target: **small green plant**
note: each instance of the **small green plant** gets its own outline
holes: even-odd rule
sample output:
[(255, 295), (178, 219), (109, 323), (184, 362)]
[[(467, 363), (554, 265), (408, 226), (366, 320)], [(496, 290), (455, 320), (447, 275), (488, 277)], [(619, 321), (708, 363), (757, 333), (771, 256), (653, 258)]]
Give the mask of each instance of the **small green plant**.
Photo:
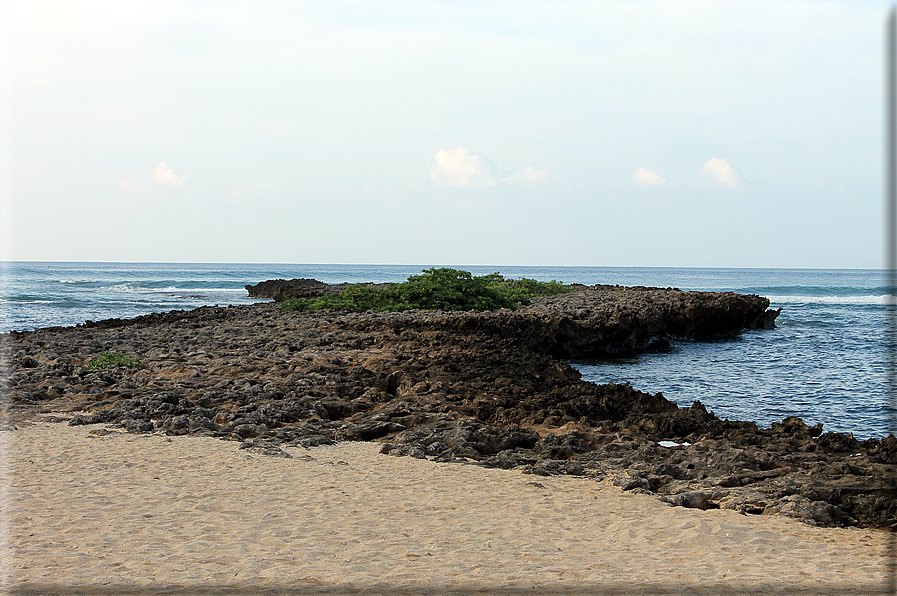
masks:
[(99, 357), (90, 361), (86, 367), (90, 370), (97, 370), (117, 366), (132, 368), (139, 368), (141, 364), (139, 357), (131, 357), (124, 354), (105, 351)]
[(406, 282), (389, 284), (385, 287), (374, 287), (363, 284), (351, 285), (339, 293), (326, 295), (316, 298), (286, 298), (281, 305), (284, 309), (298, 312), (327, 309), (336, 310), (359, 310), (400, 311), (413, 309), (455, 311), (460, 310), (491, 310), (499, 308), (515, 308), (519, 304), (529, 304), (530, 298), (543, 295), (551, 295), (572, 291), (572, 287), (556, 281), (546, 282), (523, 278), (518, 280), (506, 279), (499, 273), (478, 277), (472, 276), (469, 272), (447, 268), (430, 268), (417, 275), (410, 276)]

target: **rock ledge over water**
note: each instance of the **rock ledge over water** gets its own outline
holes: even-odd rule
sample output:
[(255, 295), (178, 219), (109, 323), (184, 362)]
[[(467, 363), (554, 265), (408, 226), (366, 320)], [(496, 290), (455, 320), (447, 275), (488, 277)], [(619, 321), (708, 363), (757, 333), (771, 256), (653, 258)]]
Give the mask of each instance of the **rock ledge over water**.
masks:
[[(7, 335), (4, 348), (10, 367), (3, 429), (35, 419), (68, 421), (72, 424), (107, 423), (135, 432), (206, 435), (241, 441), (244, 447), (276, 455), (284, 443), (311, 446), (346, 440), (381, 441), (384, 453), (521, 470), (534, 474), (568, 474), (613, 479), (622, 489), (655, 494), (676, 506), (733, 509), (749, 514), (782, 514), (815, 524), (889, 526), (897, 520), (895, 481), (897, 438), (861, 441), (789, 418), (767, 430), (752, 423), (720, 420), (700, 404), (681, 409), (658, 393), (651, 395), (626, 385), (587, 383), (562, 358), (591, 357), (655, 349), (669, 337), (701, 339), (731, 337), (745, 328), (773, 328), (776, 315), (765, 298), (727, 293), (685, 292), (673, 289), (593, 286), (510, 310), (450, 313), (426, 311), (395, 313), (319, 311), (296, 316), (271, 303), (225, 308), (210, 307)], [(91, 370), (87, 364), (106, 350), (140, 357), (140, 367)]]

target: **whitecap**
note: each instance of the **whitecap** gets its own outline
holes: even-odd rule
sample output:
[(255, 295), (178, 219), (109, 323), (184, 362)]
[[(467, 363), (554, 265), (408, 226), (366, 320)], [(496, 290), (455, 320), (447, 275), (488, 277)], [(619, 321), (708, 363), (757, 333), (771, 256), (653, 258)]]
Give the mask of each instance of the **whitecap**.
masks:
[(770, 295), (766, 296), (770, 301), (771, 304), (795, 304), (793, 303), (808, 304), (814, 303), (825, 304), (893, 304), (897, 303), (895, 296), (889, 294), (887, 295), (839, 296), (801, 296), (797, 295), (789, 296), (780, 296)]

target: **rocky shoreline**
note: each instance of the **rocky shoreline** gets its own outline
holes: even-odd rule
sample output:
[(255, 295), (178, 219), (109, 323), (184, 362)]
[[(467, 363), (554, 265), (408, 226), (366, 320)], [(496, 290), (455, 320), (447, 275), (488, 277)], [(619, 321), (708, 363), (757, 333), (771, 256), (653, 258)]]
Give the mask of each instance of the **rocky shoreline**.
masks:
[[(587, 383), (563, 360), (662, 348), (666, 337), (705, 339), (733, 336), (746, 328), (773, 328), (776, 315), (765, 298), (728, 293), (684, 292), (674, 289), (592, 286), (554, 297), (536, 299), (531, 306), (487, 312), (311, 312), (298, 316), (270, 303), (223, 308), (213, 307), (88, 323), (72, 328), (51, 328), (2, 336), (5, 363), (4, 429), (36, 420), (115, 424), (130, 431), (206, 435), (241, 441), (243, 447), (271, 455), (286, 455), (284, 445), (312, 446), (342, 441), (381, 441), (383, 453), (508, 468), (541, 475), (564, 474), (611, 479), (624, 490), (655, 494), (673, 505), (791, 516), (815, 525), (855, 525), (892, 528), (897, 521), (897, 438), (858, 441), (848, 434), (826, 433), (793, 417), (764, 430), (752, 423), (720, 420), (698, 403), (687, 409), (626, 385)], [(87, 368), (104, 350), (140, 358), (140, 367)], [(304, 279), (303, 292), (330, 292), (334, 288)], [(290, 295), (282, 285), (268, 282), (272, 297)]]

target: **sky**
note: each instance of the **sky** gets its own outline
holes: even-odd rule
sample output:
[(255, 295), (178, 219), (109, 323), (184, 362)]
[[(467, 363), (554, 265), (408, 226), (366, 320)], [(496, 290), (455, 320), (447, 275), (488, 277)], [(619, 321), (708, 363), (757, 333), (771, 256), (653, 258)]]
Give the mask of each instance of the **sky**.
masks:
[(718, 2), (436, 1), (328, 2), (7, 2), (0, 10), (0, 164), (2, 260), (20, 260), (576, 266), (876, 268), (883, 265), (883, 48), (887, 3), (763, 0)]

